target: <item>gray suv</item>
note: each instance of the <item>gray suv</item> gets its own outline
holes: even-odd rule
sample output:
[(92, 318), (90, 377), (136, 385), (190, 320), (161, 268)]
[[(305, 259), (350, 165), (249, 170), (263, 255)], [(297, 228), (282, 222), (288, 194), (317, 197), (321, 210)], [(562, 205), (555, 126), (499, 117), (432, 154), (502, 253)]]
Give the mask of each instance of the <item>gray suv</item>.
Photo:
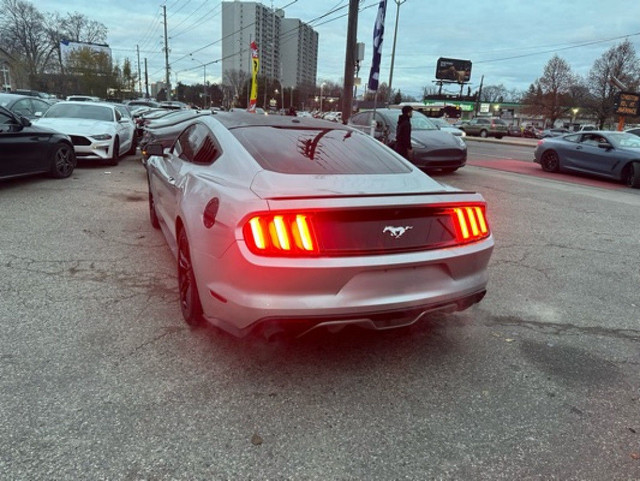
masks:
[(495, 117), (480, 117), (469, 120), (469, 122), (462, 124), (459, 128), (469, 135), (479, 136), (485, 138), (491, 136), (499, 139), (508, 134), (508, 124), (502, 119)]

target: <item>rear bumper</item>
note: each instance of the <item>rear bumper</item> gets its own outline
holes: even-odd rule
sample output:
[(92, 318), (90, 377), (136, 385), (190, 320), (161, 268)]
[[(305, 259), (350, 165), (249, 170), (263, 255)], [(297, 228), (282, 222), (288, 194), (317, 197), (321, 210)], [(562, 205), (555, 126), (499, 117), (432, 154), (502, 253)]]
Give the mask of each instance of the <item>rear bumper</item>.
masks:
[(218, 260), (193, 249), (192, 257), (205, 319), (239, 337), (255, 330), (286, 328), (304, 332), (319, 326), (333, 326), (356, 325), (376, 329), (386, 329), (414, 324), (426, 313), (440, 310), (453, 311), (464, 309), (482, 298), (488, 281), (487, 266), (494, 246), (493, 237), (480, 242), (455, 248), (413, 253), (349, 258), (289, 259), (260, 258), (252, 255), (237, 242)]
[(418, 322), (430, 314), (441, 312), (446, 313), (451, 313), (464, 310), (481, 301), (486, 293), (486, 289), (478, 292), (445, 302), (433, 303), (407, 309), (383, 311), (375, 311), (348, 316), (343, 316), (275, 318), (265, 318), (248, 327), (241, 335), (249, 333), (260, 335), (269, 338), (281, 333), (296, 337), (300, 337), (314, 330), (324, 328), (331, 330), (339, 330), (349, 326), (356, 326), (367, 329), (381, 331), (410, 326)]

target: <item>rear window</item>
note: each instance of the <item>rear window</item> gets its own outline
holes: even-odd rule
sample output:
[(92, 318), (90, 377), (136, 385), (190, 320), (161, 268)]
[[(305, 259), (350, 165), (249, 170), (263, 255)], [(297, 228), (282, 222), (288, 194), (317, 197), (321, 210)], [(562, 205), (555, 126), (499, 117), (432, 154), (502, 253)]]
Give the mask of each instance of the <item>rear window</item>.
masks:
[(255, 126), (253, 127), (239, 127), (229, 130), (233, 134), (264, 169), (280, 173), (295, 174), (382, 174), (411, 172), (411, 168), (398, 159), (390, 150), (379, 142), (362, 133), (350, 130), (326, 128), (304, 127), (297, 128), (285, 127)]

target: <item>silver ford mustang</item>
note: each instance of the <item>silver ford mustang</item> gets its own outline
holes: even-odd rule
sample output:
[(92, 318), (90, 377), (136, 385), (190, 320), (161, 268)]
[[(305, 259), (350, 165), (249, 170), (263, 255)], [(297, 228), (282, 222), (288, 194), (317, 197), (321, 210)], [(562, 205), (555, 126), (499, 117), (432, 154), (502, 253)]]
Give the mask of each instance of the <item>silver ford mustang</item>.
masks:
[(251, 332), (270, 337), (278, 334), (301, 335), (319, 326), (338, 329), (350, 324), (379, 330), (411, 325), (430, 312), (463, 310), (480, 301), (486, 293), (487, 267), (494, 244), (481, 194), (461, 191), (436, 182), (377, 140), (344, 125), (308, 118), (233, 113), (193, 119), (167, 150), (159, 144), (147, 145), (150, 222), (161, 229), (177, 260), (180, 305), (186, 322), (193, 326), (207, 321), (239, 337)]

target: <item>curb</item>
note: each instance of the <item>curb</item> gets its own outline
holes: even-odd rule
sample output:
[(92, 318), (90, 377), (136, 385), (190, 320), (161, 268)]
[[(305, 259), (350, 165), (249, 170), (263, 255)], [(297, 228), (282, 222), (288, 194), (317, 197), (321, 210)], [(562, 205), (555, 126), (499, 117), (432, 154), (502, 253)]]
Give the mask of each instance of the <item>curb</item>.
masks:
[(484, 143), (493, 143), (505, 145), (511, 145), (518, 146), (535, 148), (537, 145), (540, 139), (521, 140), (511, 137), (506, 137), (506, 136), (501, 139), (491, 138), (485, 138), (470, 136), (468, 135), (463, 138), (465, 142), (469, 141)]

